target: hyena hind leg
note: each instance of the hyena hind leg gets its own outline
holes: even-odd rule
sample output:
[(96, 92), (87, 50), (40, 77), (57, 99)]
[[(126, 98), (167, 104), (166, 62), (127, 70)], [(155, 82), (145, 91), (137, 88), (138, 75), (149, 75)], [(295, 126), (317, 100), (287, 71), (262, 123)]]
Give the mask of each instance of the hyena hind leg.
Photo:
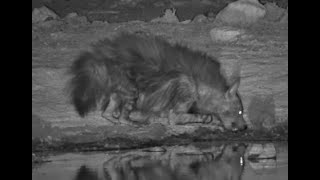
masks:
[(129, 116), (131, 111), (132, 111), (135, 101), (135, 96), (131, 94), (131, 95), (127, 93), (125, 94), (121, 92), (115, 92), (110, 95), (109, 102), (106, 108), (104, 109), (101, 116), (108, 120), (114, 124), (121, 124), (125, 125), (136, 126), (140, 124), (131, 120)]
[(122, 124), (134, 126), (140, 126), (144, 124), (138, 121), (133, 121), (130, 116), (130, 115), (133, 110), (138, 98), (138, 90), (133, 86), (128, 86), (125, 88), (119, 88), (117, 92), (120, 97), (121, 101), (122, 101), (119, 108), (120, 112), (119, 118), (118, 118), (120, 123)]
[(120, 105), (120, 100), (119, 96), (115, 93), (112, 93), (110, 96), (105, 108), (103, 108), (101, 116), (107, 120), (114, 124), (117, 124), (118, 122), (118, 117), (120, 113), (119, 109)]

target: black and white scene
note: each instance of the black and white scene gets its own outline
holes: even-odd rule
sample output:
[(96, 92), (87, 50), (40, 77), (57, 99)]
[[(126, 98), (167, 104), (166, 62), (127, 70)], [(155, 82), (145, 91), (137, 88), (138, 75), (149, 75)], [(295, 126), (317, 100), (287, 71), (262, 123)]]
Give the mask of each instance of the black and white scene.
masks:
[(288, 0), (32, 0), (32, 180), (249, 180), (288, 180)]

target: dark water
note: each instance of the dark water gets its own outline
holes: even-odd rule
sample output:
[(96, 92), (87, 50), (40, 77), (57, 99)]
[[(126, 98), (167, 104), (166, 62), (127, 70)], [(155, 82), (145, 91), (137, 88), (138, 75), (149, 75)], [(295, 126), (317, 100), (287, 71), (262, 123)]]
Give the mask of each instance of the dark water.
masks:
[(242, 143), (230, 143), (226, 144), (220, 143), (199, 143), (186, 146), (180, 146), (162, 147), (129, 151), (90, 153), (72, 153), (53, 156), (48, 159), (52, 161), (44, 164), (32, 170), (32, 179), (37, 180), (150, 180), (207, 180), (211, 179), (220, 180), (268, 180), (284, 180), (288, 179), (288, 145), (285, 143), (256, 143), (252, 144)]

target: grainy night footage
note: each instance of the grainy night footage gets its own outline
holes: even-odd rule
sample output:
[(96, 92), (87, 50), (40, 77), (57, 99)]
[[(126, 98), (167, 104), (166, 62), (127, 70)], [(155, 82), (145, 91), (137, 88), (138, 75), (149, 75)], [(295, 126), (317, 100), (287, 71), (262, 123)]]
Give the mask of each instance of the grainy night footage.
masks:
[(164, 0), (106, 0), (98, 1), (32, 0), (32, 179), (37, 180), (81, 180), (85, 179), (96, 180), (188, 180), (221, 179), (253, 180), (258, 179), (288, 179), (288, 0), (282, 0)]

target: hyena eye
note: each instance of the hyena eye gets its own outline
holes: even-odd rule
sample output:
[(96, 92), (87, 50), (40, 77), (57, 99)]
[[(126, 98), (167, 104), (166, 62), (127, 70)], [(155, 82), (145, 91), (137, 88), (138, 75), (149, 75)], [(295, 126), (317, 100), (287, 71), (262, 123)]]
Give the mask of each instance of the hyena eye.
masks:
[(244, 165), (244, 161), (243, 157), (240, 157), (240, 165), (243, 166)]
[(239, 113), (237, 114), (242, 115), (243, 112), (241, 110), (237, 112)]

